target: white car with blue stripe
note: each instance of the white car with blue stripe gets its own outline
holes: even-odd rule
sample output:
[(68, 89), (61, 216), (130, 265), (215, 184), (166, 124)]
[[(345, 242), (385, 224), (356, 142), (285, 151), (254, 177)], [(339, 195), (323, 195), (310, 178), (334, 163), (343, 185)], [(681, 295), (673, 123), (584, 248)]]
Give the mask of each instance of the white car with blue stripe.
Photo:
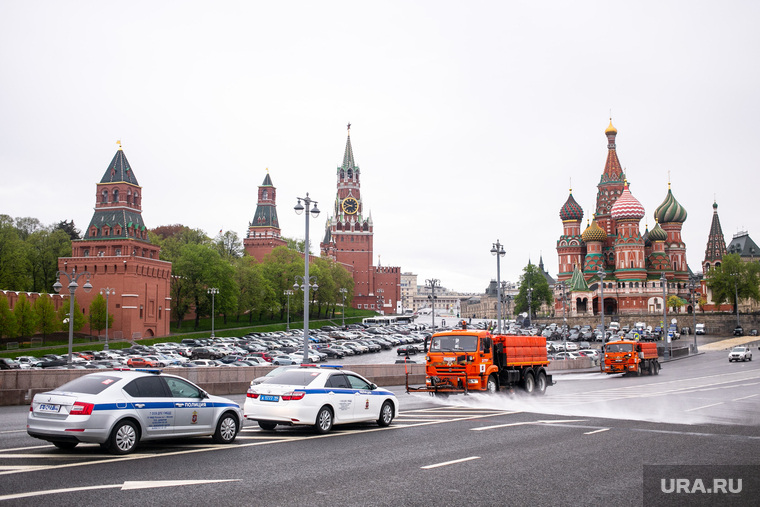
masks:
[(311, 425), (319, 433), (328, 433), (334, 425), (376, 421), (379, 426), (388, 426), (398, 414), (398, 401), (394, 393), (379, 387), (356, 373), (342, 370), (339, 366), (328, 366), (303, 365), (284, 372), (249, 388), (243, 410), (245, 419), (257, 422), (261, 429), (271, 431), (278, 425)]
[(211, 436), (216, 443), (230, 443), (234, 441), (242, 424), (242, 412), (238, 404), (228, 399), (208, 394), (204, 390), (183, 378), (171, 375), (165, 375), (156, 370), (116, 370), (89, 374), (73, 380), (54, 390), (35, 395), (27, 419), (27, 432), (30, 436), (51, 442), (60, 449), (72, 449), (80, 443), (98, 443), (104, 449), (116, 454), (131, 453), (141, 441), (159, 439), (198, 436)]

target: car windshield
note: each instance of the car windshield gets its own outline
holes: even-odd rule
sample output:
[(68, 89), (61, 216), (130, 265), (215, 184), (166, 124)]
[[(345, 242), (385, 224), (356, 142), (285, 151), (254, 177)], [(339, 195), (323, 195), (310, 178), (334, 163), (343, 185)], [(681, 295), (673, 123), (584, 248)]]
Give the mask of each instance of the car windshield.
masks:
[(745, 348), (743, 347), (734, 347), (733, 351), (736, 352), (744, 352), (745, 350)]
[(612, 343), (608, 345), (607, 350), (609, 352), (632, 352), (633, 348), (632, 344)]
[(292, 369), (286, 371), (279, 375), (264, 380), (263, 383), (282, 385), (303, 386), (307, 386), (313, 382), (320, 374), (320, 371), (301, 369)]
[(461, 335), (444, 335), (434, 337), (432, 343), (430, 350), (433, 351), (477, 351), (477, 336)]
[(73, 380), (65, 384), (54, 390), (56, 392), (69, 392), (87, 394), (98, 394), (119, 380), (119, 377), (102, 375), (88, 375)]

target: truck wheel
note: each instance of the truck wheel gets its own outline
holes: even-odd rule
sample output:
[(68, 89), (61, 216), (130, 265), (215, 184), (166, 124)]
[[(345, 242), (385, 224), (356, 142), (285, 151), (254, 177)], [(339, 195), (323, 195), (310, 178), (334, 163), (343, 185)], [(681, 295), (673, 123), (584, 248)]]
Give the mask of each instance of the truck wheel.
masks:
[(535, 380), (532, 372), (528, 372), (525, 376), (523, 383), (523, 388), (527, 394), (533, 394), (535, 387)]
[(486, 388), (487, 392), (493, 394), (497, 392), (498, 390), (498, 384), (496, 379), (494, 375), (490, 375), (487, 381), (487, 385)]
[(654, 364), (654, 373), (655, 375), (659, 375), (660, 367), (659, 363), (655, 361)]
[(655, 374), (654, 371), (654, 362), (650, 361), (648, 364), (648, 373), (650, 376)]
[(546, 391), (547, 385), (547, 380), (545, 372), (541, 371), (538, 375), (536, 382), (536, 386), (535, 395), (544, 395)]

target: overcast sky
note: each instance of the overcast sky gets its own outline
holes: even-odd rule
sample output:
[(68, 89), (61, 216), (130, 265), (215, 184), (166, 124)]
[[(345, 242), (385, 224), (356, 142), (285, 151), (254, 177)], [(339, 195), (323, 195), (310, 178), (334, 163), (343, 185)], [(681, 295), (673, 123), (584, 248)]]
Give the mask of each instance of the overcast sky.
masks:
[(38, 217), (45, 225), (69, 218), (84, 230), (92, 217), (97, 185), (120, 141), (143, 190), (143, 218), (148, 227), (180, 223), (216, 235), (221, 228), (244, 236), (256, 207), (256, 192), (268, 169), (275, 187), (283, 236), (304, 238), (304, 218), (293, 213), (296, 197), (309, 193), (323, 212), (311, 225), (313, 249), (317, 248), (336, 195), (336, 167), (342, 162), (348, 121), (356, 162), (361, 168), (362, 201), (373, 217), (375, 262), (417, 273), (419, 282), (437, 277), (447, 289), (480, 293), (496, 275), (496, 262), (489, 252), (496, 239), (505, 245), (501, 279), (516, 281), (529, 258), (536, 262), (542, 253), (548, 272), (557, 275), (556, 242), (563, 229), (558, 215), (572, 181), (573, 194), (589, 218), (607, 154), (605, 132), (610, 114), (618, 131), (617, 151), (634, 193), (647, 210), (641, 228), (654, 226), (653, 211), (666, 198), (669, 176), (675, 198), (689, 211), (682, 232), (691, 269), (701, 271), (715, 197), (727, 242), (739, 230), (746, 230), (759, 242), (757, 131), (759, 104), (760, 1), (615, 2), (487, 1), (123, 2), (0, 1), (0, 214)]

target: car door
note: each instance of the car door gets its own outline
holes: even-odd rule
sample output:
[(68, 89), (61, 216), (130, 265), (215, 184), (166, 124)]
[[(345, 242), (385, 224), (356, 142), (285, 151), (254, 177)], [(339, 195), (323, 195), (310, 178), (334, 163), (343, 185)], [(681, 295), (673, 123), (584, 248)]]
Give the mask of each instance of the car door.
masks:
[(370, 384), (362, 378), (352, 374), (346, 374), (346, 377), (351, 387), (353, 393), (354, 403), (353, 419), (356, 421), (370, 420), (374, 420), (378, 418), (380, 410), (380, 404), (382, 401), (382, 397), (373, 395)]
[(341, 422), (352, 421), (354, 418), (354, 393), (348, 380), (343, 372), (337, 372), (330, 375), (325, 384), (327, 402), (331, 404), (334, 408), (336, 421)]
[(207, 434), (213, 432), (215, 410), (212, 403), (208, 401), (201, 389), (179, 377), (163, 377), (173, 398), (175, 416), (174, 431), (175, 435)]
[(158, 376), (147, 376), (136, 378), (124, 387), (124, 391), (129, 397), (128, 401), (133, 405), (134, 411), (140, 422), (143, 433), (142, 438), (146, 439), (171, 436), (174, 431), (174, 422), (175, 418), (174, 401), (163, 379)]

